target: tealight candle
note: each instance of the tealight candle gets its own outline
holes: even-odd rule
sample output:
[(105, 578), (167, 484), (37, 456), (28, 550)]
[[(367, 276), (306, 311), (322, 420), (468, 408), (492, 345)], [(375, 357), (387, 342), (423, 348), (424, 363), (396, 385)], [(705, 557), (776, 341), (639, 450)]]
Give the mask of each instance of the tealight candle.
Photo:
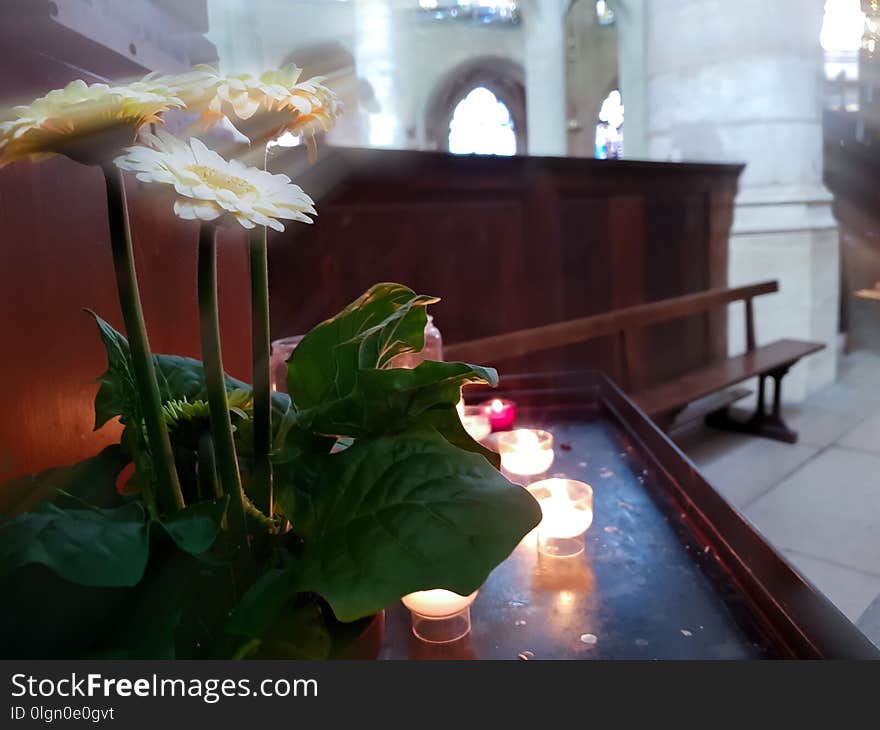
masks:
[(530, 484), (528, 490), (538, 502), (542, 511), (542, 519), (537, 528), (539, 551), (547, 555), (558, 557), (576, 556), (584, 550), (583, 534), (589, 529), (593, 520), (593, 491), (591, 486), (583, 482), (568, 479), (552, 478)]
[(546, 431), (537, 429), (517, 429), (499, 435), (498, 444), (501, 460), (502, 469), (514, 478), (525, 477), (532, 477), (544, 474), (554, 461), (553, 440), (552, 434)]
[(270, 357), (270, 381), (272, 390), (278, 392), (287, 392), (287, 363), (297, 345), (301, 342), (305, 335), (298, 335), (290, 337), (282, 338), (271, 342)]
[(430, 589), (409, 594), (401, 598), (402, 602), (411, 612), (413, 633), (417, 638), (430, 643), (446, 643), (460, 639), (467, 635), (471, 630), (470, 606), (476, 598), (477, 590), (466, 597), (444, 589)]
[(486, 415), (484, 410), (479, 406), (463, 406), (460, 415), (461, 421), (465, 429), (474, 440), (480, 441), (488, 436), (491, 432), (490, 420)]
[(491, 425), (492, 431), (499, 431), (508, 429), (512, 427), (516, 418), (516, 407), (514, 402), (509, 400), (496, 398), (490, 401), (486, 401), (480, 404), (488, 417)]

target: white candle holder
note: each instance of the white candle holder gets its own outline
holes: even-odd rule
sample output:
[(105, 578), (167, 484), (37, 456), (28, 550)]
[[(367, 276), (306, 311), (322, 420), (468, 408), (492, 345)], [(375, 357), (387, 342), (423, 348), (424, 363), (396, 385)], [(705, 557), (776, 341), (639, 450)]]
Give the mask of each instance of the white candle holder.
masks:
[(559, 478), (551, 478), (529, 484), (528, 490), (538, 502), (542, 511), (542, 519), (537, 528), (537, 540), (539, 553), (552, 557), (570, 557), (580, 554), (585, 549), (583, 536), (593, 522), (593, 488), (588, 484), (574, 480)]
[(465, 429), (474, 440), (479, 442), (486, 438), (491, 432), (491, 426), (489, 417), (485, 413), (484, 409), (479, 406), (462, 406), (459, 412), (461, 421)]
[(271, 387), (273, 391), (282, 392), (287, 392), (287, 361), (291, 356), (293, 351), (306, 335), (297, 335), (272, 341), (270, 353), (270, 377)]
[(466, 597), (444, 589), (433, 589), (411, 593), (403, 597), (402, 602), (411, 612), (413, 634), (419, 639), (428, 643), (439, 644), (452, 642), (467, 636), (471, 630), (470, 607), (477, 595), (477, 590)]
[(538, 429), (517, 429), (512, 431), (499, 433), (497, 442), (503, 471), (512, 481), (524, 485), (546, 474), (554, 460), (553, 437), (550, 432)]

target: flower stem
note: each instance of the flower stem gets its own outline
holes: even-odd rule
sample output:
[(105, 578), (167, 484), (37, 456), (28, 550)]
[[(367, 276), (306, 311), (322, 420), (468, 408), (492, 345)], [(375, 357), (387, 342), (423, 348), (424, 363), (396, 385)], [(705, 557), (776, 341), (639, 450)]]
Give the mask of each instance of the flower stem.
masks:
[(227, 515), (229, 527), (235, 541), (246, 544), (245, 521), (240, 476), (232, 430), (221, 353), (217, 291), (216, 260), (216, 229), (212, 223), (203, 222), (200, 228), (198, 252), (198, 293), (202, 352), (217, 471), (223, 492), (230, 497)]
[(272, 516), (274, 507), (272, 475), (270, 459), (271, 439), (270, 345), (269, 302), (267, 250), (267, 228), (261, 225), (250, 233), (250, 265), (251, 287), (253, 382), (254, 411), (253, 416), (254, 482), (254, 499), (256, 506), (268, 516)]
[(150, 350), (139, 293), (124, 189), (121, 173), (116, 167), (109, 164), (103, 167), (106, 186), (109, 230), (119, 299), (130, 347), (133, 370), (157, 483), (157, 495), (160, 508), (169, 515), (185, 507), (167, 428), (161, 412), (161, 400), (153, 357)]

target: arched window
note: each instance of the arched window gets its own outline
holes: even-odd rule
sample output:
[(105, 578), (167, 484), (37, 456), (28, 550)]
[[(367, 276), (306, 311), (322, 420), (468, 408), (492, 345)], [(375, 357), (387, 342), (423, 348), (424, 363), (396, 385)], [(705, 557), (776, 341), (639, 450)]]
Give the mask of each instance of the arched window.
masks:
[(607, 0), (596, 0), (596, 16), (597, 24), (601, 26), (609, 26), (614, 24), (616, 19), (614, 11), (608, 4)]
[(510, 156), (516, 153), (517, 143), (513, 120), (508, 107), (487, 88), (480, 86), (471, 91), (456, 105), (449, 124), (448, 147), (450, 152), (458, 154), (477, 154)]
[(619, 90), (613, 89), (602, 103), (598, 117), (595, 142), (596, 155), (597, 159), (614, 159), (622, 157), (623, 147), (623, 136), (624, 108)]
[(874, 29), (862, 10), (859, 0), (825, 0), (823, 23), (820, 32), (820, 43), (824, 52), (825, 79), (825, 105), (832, 108), (847, 109), (856, 109), (858, 105), (858, 84), (859, 70), (858, 51), (864, 42), (868, 54), (873, 54), (873, 33), (864, 31)]

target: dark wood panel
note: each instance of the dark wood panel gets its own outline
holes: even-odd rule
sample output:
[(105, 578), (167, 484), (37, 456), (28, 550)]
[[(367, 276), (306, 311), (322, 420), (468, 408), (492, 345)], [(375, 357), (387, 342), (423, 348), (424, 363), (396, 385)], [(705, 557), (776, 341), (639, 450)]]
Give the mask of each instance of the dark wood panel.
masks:
[[(320, 214), (315, 226), (289, 225), (287, 232), (269, 237), (274, 335), (300, 333), (339, 309), (375, 281), (396, 280), (444, 298), (434, 313), (448, 343), (591, 314), (656, 297), (648, 285), (675, 266), (657, 270), (648, 262), (652, 250), (664, 251), (699, 282), (726, 280), (726, 248), (721, 250), (740, 167), (563, 159), (454, 157), (442, 154), (323, 148), (318, 165), (308, 167), (301, 148), (275, 155), (272, 169), (290, 173), (317, 201)], [(0, 427), (0, 479), (81, 459), (115, 438), (114, 426), (92, 433), (92, 402), (104, 361), (100, 341), (80, 307), (91, 307), (118, 328), (122, 325), (112, 275), (100, 173), (60, 157), (37, 165), (19, 163), (0, 171), (0, 209), (4, 266), (0, 270), (0, 298), (4, 351), (0, 373), (7, 390)], [(132, 223), (145, 309), (153, 350), (198, 356), (195, 284), (196, 225), (174, 219), (168, 201), (129, 178)], [(248, 288), (244, 233), (234, 226), (222, 232), (220, 258), (221, 321), (227, 369), (237, 377), (250, 378)], [(39, 53), (10, 48), (4, 56), (13, 60), (0, 71), (0, 89), (6, 97), (32, 96), (84, 75), (82, 68)], [(504, 364), (507, 370), (607, 367), (614, 343), (597, 342), (538, 353)], [(663, 207), (669, 220), (685, 219), (679, 230), (657, 224), (650, 205)], [(701, 216), (712, 225), (690, 225), (691, 216)], [(90, 78), (107, 75), (107, 69), (95, 68)], [(714, 200), (708, 212), (697, 201)]]
[[(91, 308), (120, 330), (124, 329), (115, 289), (106, 218), (105, 192), (100, 171), (57, 157), (38, 164), (19, 162), (0, 170), (0, 250), (0, 330), (3, 340), (0, 379), (4, 385), (3, 414), (0, 418), (0, 482), (13, 476), (73, 462), (90, 455), (118, 437), (118, 426), (111, 424), (93, 433), (93, 401), (106, 361), (96, 327), (81, 308)], [(144, 307), (153, 351), (199, 356), (195, 277), (197, 225), (174, 218), (170, 201), (132, 178), (127, 180), (132, 228)], [(15, 24), (0, 28), (0, 101), (25, 102), (78, 78), (93, 81), (145, 72), (134, 63), (79, 37), (61, 45), (38, 19), (48, 11), (34, 4), (31, 15), (15, 13)], [(234, 375), (250, 380), (248, 279), (244, 231), (231, 228), (222, 234), (219, 261), (221, 320), (227, 369)]]
[[(309, 168), (300, 149), (289, 150), (274, 157), (271, 169), (289, 174), (317, 199), (320, 216), (315, 227), (295, 226), (276, 238), (269, 254), (274, 336), (298, 334), (349, 301), (374, 281), (393, 279), (444, 298), (434, 314), (448, 344), (585, 316), (727, 284), (727, 240), (739, 166), (589, 160), (585, 159), (460, 157), (434, 153), (323, 148), (319, 164)], [(673, 323), (663, 331), (639, 333), (632, 339), (630, 357), (646, 364), (638, 384), (646, 386), (703, 363), (720, 354), (718, 344), (727, 338), (724, 318), (701, 316), (690, 322)], [(617, 374), (619, 363), (614, 342), (600, 340), (531, 353), (502, 363), (506, 372), (597, 367)], [(315, 292), (315, 276), (320, 277), (320, 291)]]
[(539, 327), (520, 330), (462, 343), (447, 345), (446, 353), (456, 358), (469, 359), (493, 353), (498, 360), (508, 360), (543, 349), (569, 346), (585, 340), (618, 334), (625, 331), (630, 337), (640, 329), (655, 326), (667, 321), (713, 310), (727, 304), (778, 291), (778, 281), (772, 280), (733, 288), (713, 289), (651, 303), (646, 303), (587, 317), (571, 319)]
[[(96, 380), (107, 364), (94, 322), (81, 309), (90, 308), (124, 332), (114, 282), (101, 172), (58, 157), (37, 165), (18, 163), (0, 171), (0, 218), (3, 222), (2, 237), (3, 265), (0, 269), (0, 317), (4, 344), (0, 375), (6, 394), (0, 428), (0, 479), (71, 462), (100, 449), (118, 436), (118, 428), (112, 424), (93, 434), (93, 400), (97, 389)], [(131, 220), (144, 309), (153, 350), (199, 357), (199, 347), (195, 282), (197, 225), (176, 220), (167, 205), (129, 178)], [(248, 279), (244, 233), (231, 229), (221, 236), (219, 287), (221, 292), (221, 320), (227, 369), (236, 376), (250, 378)]]
[[(342, 307), (375, 282), (399, 280), (420, 291), (442, 297), (443, 301), (433, 309), (443, 332), (467, 339), (492, 327), (518, 321), (518, 309), (525, 313), (524, 295), (528, 290), (528, 260), (521, 234), (523, 226), (522, 206), (515, 200), (458, 203), (451, 216), (449, 206), (433, 203), (341, 206), (330, 202), (320, 206), (319, 222), (308, 233), (288, 243), (280, 235), (271, 248), (273, 328), (277, 336), (300, 333)], [(457, 300), (461, 291), (469, 293), (470, 309)], [(505, 241), (506, 255), (498, 257), (498, 241)], [(419, 253), (414, 261), (413, 250)]]

